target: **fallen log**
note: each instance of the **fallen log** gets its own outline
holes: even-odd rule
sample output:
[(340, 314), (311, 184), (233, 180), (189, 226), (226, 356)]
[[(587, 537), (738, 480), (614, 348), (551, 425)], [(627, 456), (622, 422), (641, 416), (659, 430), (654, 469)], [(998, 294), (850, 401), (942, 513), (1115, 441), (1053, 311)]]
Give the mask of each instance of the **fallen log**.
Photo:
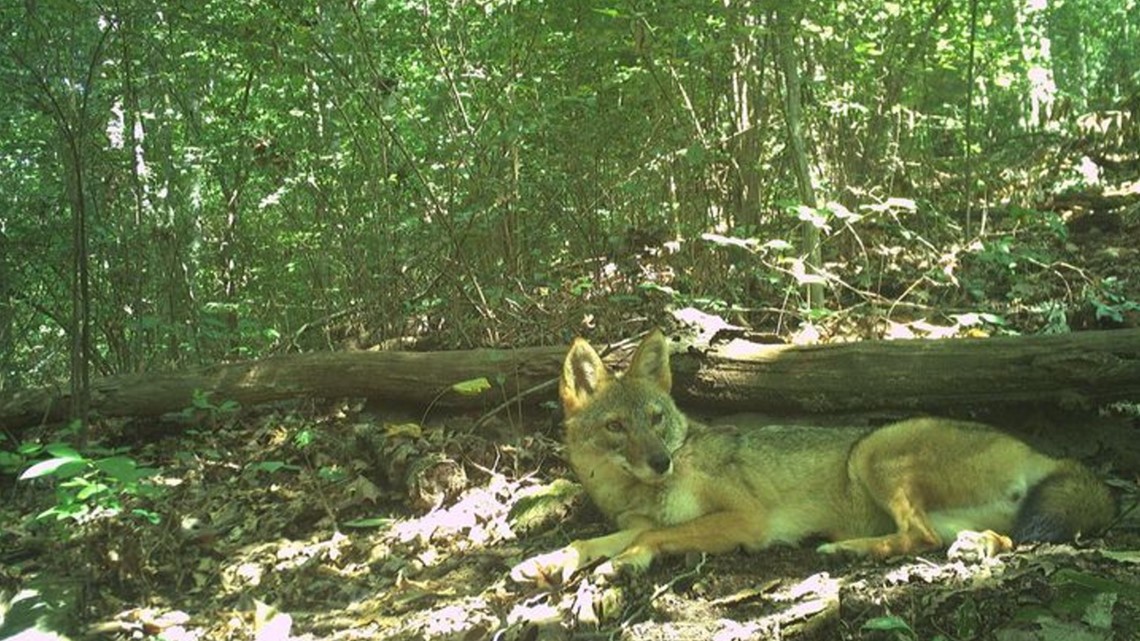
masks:
[[(746, 334), (704, 345), (674, 343), (674, 391), (683, 405), (723, 411), (814, 413), (890, 410), (938, 412), (980, 406), (1094, 407), (1108, 402), (1140, 400), (1140, 328), (1067, 334), (975, 339), (878, 341), (810, 346), (766, 345), (749, 341)], [(346, 352), (297, 354), (183, 371), (119, 375), (93, 380), (91, 408), (101, 416), (154, 416), (190, 408), (195, 392), (208, 392), (212, 403), (233, 400), (244, 406), (299, 397), (365, 397), (384, 402), (427, 407), (478, 409), (490, 407), (537, 387), (542, 392), (528, 397), (529, 403), (554, 399), (554, 387), (548, 384), (559, 375), (565, 346), (515, 349), (438, 352)], [(69, 404), (66, 392), (38, 388), (0, 397), (0, 428), (15, 430), (39, 423), (64, 421)], [(455, 384), (480, 379), (490, 384), (481, 391), (456, 391)], [(614, 360), (629, 356), (624, 350)]]
[[(554, 376), (565, 348), (561, 346), (510, 350), (478, 350), (439, 352), (322, 352), (276, 356), (257, 361), (225, 363), (179, 371), (124, 374), (95, 379), (91, 383), (91, 409), (103, 417), (156, 416), (191, 408), (195, 393), (208, 393), (211, 404), (234, 401), (243, 406), (303, 397), (332, 398), (363, 397), (407, 405), (465, 408), (480, 407)], [(69, 392), (45, 388), (18, 392), (0, 400), (0, 428), (13, 429), (35, 424), (65, 420), (69, 405)], [(463, 394), (450, 389), (454, 384), (485, 377), (491, 388), (476, 394)]]
[(1036, 405), (1044, 407), (1089, 408), (1112, 402), (1140, 400), (1140, 328), (1062, 334), (960, 339), (879, 341), (807, 346), (770, 346), (737, 339), (716, 346), (698, 359), (674, 357), (674, 374), (683, 384), (676, 390), (679, 401), (737, 411), (751, 409), (816, 413), (891, 410), (939, 412), (970, 407)]

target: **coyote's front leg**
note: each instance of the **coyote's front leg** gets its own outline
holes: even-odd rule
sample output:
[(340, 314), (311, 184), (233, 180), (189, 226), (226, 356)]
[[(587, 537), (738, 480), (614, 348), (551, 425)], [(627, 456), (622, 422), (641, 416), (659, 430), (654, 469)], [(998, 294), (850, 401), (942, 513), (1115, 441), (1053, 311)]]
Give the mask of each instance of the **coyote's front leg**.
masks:
[[(543, 587), (555, 584), (566, 583), (575, 572), (601, 559), (612, 559), (630, 547), (633, 543), (647, 528), (622, 530), (605, 536), (575, 541), (560, 549), (532, 557), (518, 564), (512, 568), (510, 575), (513, 580), (520, 583), (533, 583)], [(647, 567), (651, 557), (644, 563)]]
[(516, 581), (548, 584), (550, 578), (559, 575), (564, 581), (577, 570), (599, 559), (610, 559), (596, 570), (599, 574), (612, 575), (624, 570), (640, 571), (647, 568), (656, 556), (663, 554), (681, 554), (691, 552), (714, 553), (726, 552), (742, 546), (754, 548), (767, 546), (765, 519), (757, 512), (724, 511), (704, 515), (674, 526), (623, 530), (607, 536), (575, 542), (563, 549), (533, 558), (515, 567), (511, 575)]

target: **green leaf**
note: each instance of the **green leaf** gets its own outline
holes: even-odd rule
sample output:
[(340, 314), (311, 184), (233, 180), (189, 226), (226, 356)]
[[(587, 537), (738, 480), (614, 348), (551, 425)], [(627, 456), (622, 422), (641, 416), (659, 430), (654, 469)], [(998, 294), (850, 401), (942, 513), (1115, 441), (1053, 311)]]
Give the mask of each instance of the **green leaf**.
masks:
[(132, 514), (142, 517), (153, 525), (157, 525), (161, 523), (162, 519), (161, 515), (150, 510), (137, 508), (130, 511)]
[(323, 466), (317, 470), (317, 475), (320, 479), (331, 482), (340, 482), (346, 479), (347, 475), (346, 471), (340, 468)]
[(106, 474), (122, 482), (132, 482), (138, 480), (139, 476), (136, 462), (128, 457), (122, 456), (116, 456), (99, 460), (94, 463), (95, 467)]
[(639, 290), (654, 291), (662, 293), (672, 297), (678, 294), (676, 290), (670, 287), (653, 282), (643, 282), (638, 285)]
[(17, 449), (17, 453), (27, 456), (31, 456), (37, 454), (45, 448), (42, 444), (33, 442), (27, 442), (20, 445)]
[(1140, 550), (1125, 550), (1121, 551), (1107, 550), (1101, 550), (1100, 555), (1118, 562), (1135, 564), (1140, 565)]
[(315, 435), (313, 431), (309, 429), (302, 429), (295, 435), (293, 440), (295, 445), (301, 448), (311, 445), (315, 440)]
[(48, 453), (55, 457), (66, 458), (73, 460), (80, 460), (84, 458), (79, 452), (66, 443), (53, 443), (46, 446), (45, 449)]
[(1124, 594), (1132, 599), (1140, 600), (1140, 587), (1111, 579), (1066, 568), (1057, 571), (1051, 578), (1051, 582), (1057, 586), (1075, 585), (1093, 592)]
[(199, 409), (210, 409), (212, 406), (209, 400), (210, 392), (205, 392), (196, 388), (193, 392), (191, 401), (192, 407)]
[(86, 483), (76, 494), (76, 498), (81, 501), (85, 501), (93, 496), (109, 492), (110, 488), (106, 484), (100, 483)]
[(0, 472), (9, 473), (13, 473), (23, 466), (25, 458), (11, 452), (4, 451), (0, 451)]
[(451, 385), (451, 389), (460, 394), (466, 396), (474, 396), (491, 389), (491, 385), (486, 377), (478, 377), (480, 378), (471, 379)]
[(1081, 618), (1083, 622), (1096, 629), (1108, 631), (1112, 630), (1114, 617), (1113, 616), (1113, 609), (1118, 599), (1117, 593), (1100, 593), (1093, 596), (1092, 602), (1086, 609)]
[(889, 631), (904, 632), (912, 636), (913, 631), (906, 621), (897, 616), (890, 615), (870, 619), (863, 624), (862, 629), (867, 630)]
[[(43, 477), (49, 475), (56, 475), (65, 476), (59, 472), (71, 464), (77, 464), (79, 460), (67, 457), (57, 457), (37, 462), (28, 468), (20, 475), (19, 480), (25, 480)], [(71, 471), (69, 466), (66, 471)]]
[(281, 470), (296, 471), (300, 470), (299, 466), (288, 464), (282, 461), (266, 461), (250, 465), (249, 468), (255, 471), (263, 471), (269, 473), (274, 473)]

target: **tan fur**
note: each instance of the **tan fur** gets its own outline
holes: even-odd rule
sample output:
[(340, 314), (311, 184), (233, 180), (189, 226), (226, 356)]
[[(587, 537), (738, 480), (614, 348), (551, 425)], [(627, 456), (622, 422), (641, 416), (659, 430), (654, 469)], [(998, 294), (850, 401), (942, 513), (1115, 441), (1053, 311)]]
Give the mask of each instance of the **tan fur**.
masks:
[(823, 553), (846, 553), (880, 558), (943, 547), (963, 534), (986, 554), (1011, 549), (1015, 522), (1023, 522), (1022, 504), (1032, 495), (1029, 530), (1049, 538), (1103, 530), (1116, 510), (1107, 488), (1079, 463), (1051, 459), (1013, 438), (980, 424), (933, 418), (910, 419), (871, 431), (775, 426), (745, 430), (711, 428), (689, 421), (671, 400), (668, 344), (658, 331), (642, 341), (625, 376), (612, 375), (589, 344), (578, 338), (566, 357), (559, 393), (565, 410), (565, 444), (569, 462), (593, 501), (620, 529), (612, 535), (574, 542), (561, 550), (531, 558), (514, 569), (511, 576), (520, 581), (546, 581), (606, 558), (600, 572), (646, 568), (657, 555), (691, 552), (721, 553), (741, 547), (754, 550), (818, 535), (832, 541), (818, 548)]

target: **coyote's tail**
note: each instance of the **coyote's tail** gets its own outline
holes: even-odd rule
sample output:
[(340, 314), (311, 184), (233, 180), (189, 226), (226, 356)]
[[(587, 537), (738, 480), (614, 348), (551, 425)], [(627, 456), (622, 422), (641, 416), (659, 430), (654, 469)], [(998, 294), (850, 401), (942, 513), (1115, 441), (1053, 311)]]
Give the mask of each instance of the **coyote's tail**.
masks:
[(1058, 469), (1030, 489), (1018, 512), (1012, 534), (1015, 541), (1031, 541), (1054, 542), (1072, 540), (1079, 534), (1094, 535), (1105, 529), (1115, 517), (1118, 503), (1109, 488), (1086, 467), (1075, 461), (1061, 461)]

